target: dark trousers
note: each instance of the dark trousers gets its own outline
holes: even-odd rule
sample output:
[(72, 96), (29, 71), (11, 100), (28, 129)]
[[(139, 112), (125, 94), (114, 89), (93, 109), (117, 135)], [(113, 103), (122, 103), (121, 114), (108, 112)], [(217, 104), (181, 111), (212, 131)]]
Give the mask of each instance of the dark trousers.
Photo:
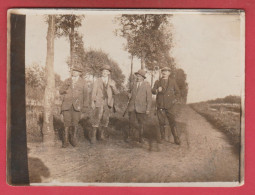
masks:
[(175, 116), (175, 115), (172, 109), (162, 109), (158, 108), (157, 110), (157, 114), (159, 122), (160, 127), (164, 126), (166, 125), (166, 121), (165, 121), (167, 117), (170, 126), (172, 130), (176, 125)]
[[(68, 144), (68, 136), (70, 139), (70, 143), (74, 146), (76, 146), (77, 142), (76, 140), (77, 134), (78, 124), (80, 119), (81, 113), (80, 111), (76, 111), (73, 106), (68, 110), (66, 111), (62, 111), (64, 120), (64, 124), (65, 128), (63, 136), (63, 147), (66, 147)], [(70, 126), (71, 127), (74, 127), (71, 132)]]
[(79, 121), (80, 119), (81, 113), (80, 111), (76, 111), (73, 106), (68, 110), (66, 111), (62, 111), (64, 120), (64, 126), (67, 127), (74, 126), (74, 127), (78, 126)]
[[(137, 129), (139, 130), (139, 138), (141, 138), (143, 134), (143, 131), (146, 118), (146, 114), (144, 113), (137, 113), (136, 111), (133, 111), (129, 112), (129, 132), (127, 136), (133, 135), (134, 134), (134, 130)], [(138, 126), (136, 125), (136, 121), (138, 122)]]

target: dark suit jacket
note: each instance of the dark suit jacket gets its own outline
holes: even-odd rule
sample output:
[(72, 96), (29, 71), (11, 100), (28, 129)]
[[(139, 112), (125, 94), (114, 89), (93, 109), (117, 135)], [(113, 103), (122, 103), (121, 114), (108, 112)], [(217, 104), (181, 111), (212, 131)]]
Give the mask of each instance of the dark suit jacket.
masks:
[[(152, 94), (156, 94), (156, 99), (157, 107), (160, 108), (169, 109), (173, 107), (180, 95), (180, 91), (174, 78), (169, 77), (168, 80), (167, 86), (164, 88), (163, 88), (162, 83), (162, 77), (161, 79), (156, 81), (152, 90)], [(161, 87), (164, 89), (161, 91), (163, 92), (158, 92), (158, 88)]]
[(74, 85), (73, 87), (72, 83), (72, 79), (70, 78), (64, 81), (64, 83), (59, 92), (60, 94), (64, 96), (61, 108), (61, 111), (65, 111), (70, 109), (72, 106), (73, 105), (75, 110), (78, 111), (82, 111), (87, 107), (89, 106), (89, 95), (88, 88), (86, 83), (83, 79), (79, 77), (77, 81)]
[(143, 81), (140, 86), (141, 87), (137, 88), (137, 83), (135, 82), (132, 88), (131, 93), (131, 97), (129, 102), (128, 109), (129, 112), (134, 111), (138, 112), (139, 113), (145, 113), (146, 111), (150, 111), (152, 102), (152, 96), (150, 84), (146, 81)]

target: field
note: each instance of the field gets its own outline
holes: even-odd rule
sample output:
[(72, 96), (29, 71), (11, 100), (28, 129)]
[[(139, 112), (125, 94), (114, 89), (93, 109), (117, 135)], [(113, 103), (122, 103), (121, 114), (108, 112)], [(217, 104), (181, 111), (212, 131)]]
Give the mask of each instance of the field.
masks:
[(240, 148), (240, 142), (241, 120), (241, 109), (240, 104), (218, 103), (210, 103), (205, 102), (201, 103), (197, 103), (189, 105), (196, 111), (196, 112), (200, 114), (204, 117), (216, 128), (220, 130), (227, 135), (231, 144), (238, 148), (239, 146)]

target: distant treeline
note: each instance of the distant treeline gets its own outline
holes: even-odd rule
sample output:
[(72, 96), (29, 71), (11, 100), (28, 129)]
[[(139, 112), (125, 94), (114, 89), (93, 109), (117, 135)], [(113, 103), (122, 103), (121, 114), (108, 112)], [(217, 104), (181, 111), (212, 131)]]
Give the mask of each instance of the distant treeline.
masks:
[(207, 103), (228, 103), (237, 104), (241, 104), (241, 97), (239, 96), (230, 95), (228, 96), (227, 96), (223, 98), (218, 98), (213, 100), (209, 100), (205, 102)]

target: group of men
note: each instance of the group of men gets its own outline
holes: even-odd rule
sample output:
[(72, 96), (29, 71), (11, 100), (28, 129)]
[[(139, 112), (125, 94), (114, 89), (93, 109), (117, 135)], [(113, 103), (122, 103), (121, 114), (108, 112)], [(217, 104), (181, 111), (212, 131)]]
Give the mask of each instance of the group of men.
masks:
[[(115, 82), (111, 78), (111, 67), (108, 65), (104, 65), (101, 70), (101, 77), (96, 80), (93, 84), (92, 90), (90, 93), (88, 85), (81, 76), (82, 76), (82, 70), (78, 67), (73, 67), (71, 70), (71, 77), (65, 81), (60, 90), (60, 94), (64, 96), (61, 108), (61, 113), (63, 116), (64, 124), (63, 143), (62, 147), (67, 147), (70, 141), (72, 146), (77, 146), (77, 132), (79, 123), (82, 113), (86, 113), (91, 107), (93, 111), (91, 118), (92, 127), (88, 133), (90, 142), (91, 144), (95, 144), (97, 140), (105, 140), (105, 133), (108, 127), (110, 114), (115, 110), (114, 96), (119, 93)], [(129, 97), (127, 108), (129, 119), (129, 130), (124, 133), (124, 140), (128, 142), (134, 138), (135, 131), (139, 131), (139, 142), (144, 143), (143, 134), (146, 119), (148, 118), (151, 111), (152, 103), (152, 94), (156, 94), (156, 101), (157, 113), (160, 129), (157, 134), (157, 141), (160, 143), (166, 139), (165, 134), (165, 128), (166, 124), (165, 118), (167, 118), (173, 135), (175, 143), (179, 145), (180, 141), (177, 132), (175, 118), (173, 111), (173, 107), (177, 101), (179, 94), (179, 90), (174, 78), (170, 78), (170, 68), (166, 67), (161, 69), (162, 77), (156, 81), (153, 88), (151, 89), (150, 84), (145, 80), (146, 76), (146, 72), (144, 70), (140, 70), (135, 73), (136, 79), (133, 83), (128, 95)]]

